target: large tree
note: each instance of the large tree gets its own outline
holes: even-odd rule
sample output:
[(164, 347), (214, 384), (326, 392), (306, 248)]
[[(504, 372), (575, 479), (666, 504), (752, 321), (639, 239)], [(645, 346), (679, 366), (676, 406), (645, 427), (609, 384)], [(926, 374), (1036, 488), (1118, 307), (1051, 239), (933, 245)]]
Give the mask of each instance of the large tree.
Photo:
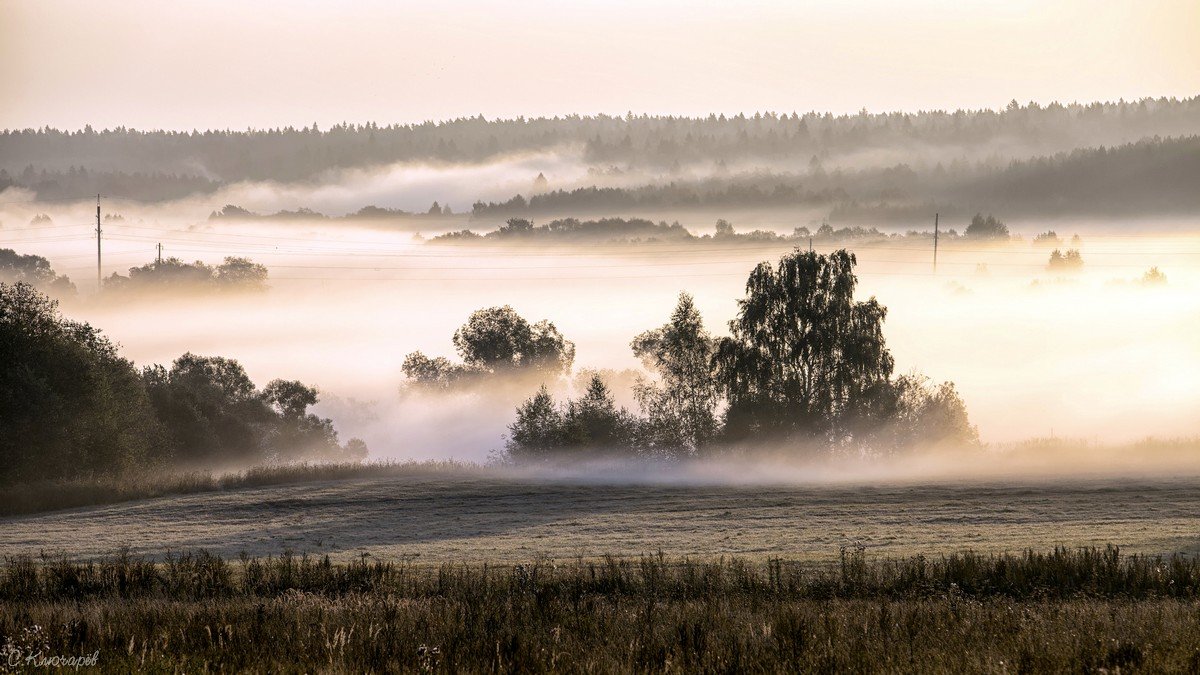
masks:
[(57, 303), (25, 283), (0, 284), (0, 394), (0, 482), (119, 473), (126, 469), (147, 467), (166, 457), (168, 447), (133, 364), (119, 356), (115, 346), (91, 325), (64, 319), (57, 310)]
[(868, 417), (882, 392), (886, 392), (894, 364), (881, 330), (887, 310), (875, 300), (855, 301), (855, 255), (842, 249), (830, 254), (797, 251), (782, 257), (777, 267), (765, 262), (757, 266), (748, 279), (745, 298), (739, 301), (739, 314), (730, 324), (732, 336), (720, 340), (715, 359), (720, 386), (728, 402), (725, 418), (725, 431), (730, 440), (770, 437), (801, 437), (826, 443), (840, 443), (851, 433), (857, 420)]

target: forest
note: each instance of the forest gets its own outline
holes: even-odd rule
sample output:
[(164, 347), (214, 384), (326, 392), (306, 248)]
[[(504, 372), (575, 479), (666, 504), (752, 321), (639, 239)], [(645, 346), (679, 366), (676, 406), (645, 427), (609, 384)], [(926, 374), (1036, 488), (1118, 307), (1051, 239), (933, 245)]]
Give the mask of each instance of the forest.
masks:
[[(67, 200), (95, 194), (148, 203), (211, 195), (236, 184), (262, 182), (315, 186), (339, 180), (348, 172), (374, 172), (393, 165), (442, 167), (481, 166), (507, 159), (541, 157), (550, 166), (580, 165), (586, 174), (539, 175), (526, 188), (503, 199), (478, 195), (468, 214), (474, 219), (542, 216), (627, 215), (693, 209), (804, 209), (844, 222), (904, 222), (934, 211), (963, 218), (979, 210), (1003, 211), (1011, 216), (1178, 214), (1200, 207), (1192, 179), (1200, 169), (1200, 98), (1061, 105), (1011, 104), (1003, 110), (937, 111), (845, 115), (760, 113), (728, 117), (578, 116), (486, 120), (481, 117), (403, 125), (343, 124), (323, 130), (316, 127), (188, 132), (117, 129), (100, 130), (12, 129), (0, 132), (0, 187), (31, 191), (38, 200)], [(429, 215), (435, 211), (384, 203), (327, 215), (387, 220)], [(323, 217), (300, 202), (269, 217), (295, 219)], [(238, 206), (215, 214), (244, 218), (265, 218)], [(453, 215), (439, 205), (436, 214)]]

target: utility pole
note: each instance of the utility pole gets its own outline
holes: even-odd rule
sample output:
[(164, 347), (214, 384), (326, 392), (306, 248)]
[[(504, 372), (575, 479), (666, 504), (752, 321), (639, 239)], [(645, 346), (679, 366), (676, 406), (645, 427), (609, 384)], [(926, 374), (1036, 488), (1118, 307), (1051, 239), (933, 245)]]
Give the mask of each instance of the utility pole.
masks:
[(157, 249), (156, 264), (161, 265), (162, 261), (162, 245), (160, 241), (157, 245)]
[(813, 250), (813, 238), (810, 234), (809, 241), (809, 252), (811, 253)]
[(101, 239), (102, 234), (101, 221), (101, 217), (100, 194), (97, 194), (96, 225), (97, 249), (97, 291), (101, 291), (102, 281), (102, 274)]
[(939, 214), (935, 213), (934, 249), (933, 250), (933, 273), (936, 274), (937, 270), (938, 234), (939, 236)]

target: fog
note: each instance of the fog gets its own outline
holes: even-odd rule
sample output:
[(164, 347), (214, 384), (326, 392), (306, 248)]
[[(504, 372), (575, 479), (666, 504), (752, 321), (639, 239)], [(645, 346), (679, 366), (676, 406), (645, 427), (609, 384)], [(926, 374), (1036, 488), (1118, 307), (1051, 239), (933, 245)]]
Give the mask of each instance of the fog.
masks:
[[(628, 343), (638, 332), (664, 324), (681, 290), (692, 293), (710, 331), (725, 335), (750, 268), (789, 250), (781, 244), (714, 247), (684, 244), (507, 248), (434, 246), (415, 239), (407, 232), (304, 221), (187, 230), (178, 216), (176, 229), (143, 231), (114, 224), (106, 233), (105, 274), (153, 259), (154, 243), (163, 240), (164, 254), (214, 263), (229, 255), (246, 255), (269, 266), (271, 289), (263, 294), (177, 297), (97, 302), (92, 296), (95, 244), (70, 230), (86, 210), (56, 209), (54, 229), (13, 228), (5, 233), (4, 246), (48, 257), (57, 272), (69, 274), (82, 291), (62, 305), (67, 315), (100, 326), (136, 364), (167, 363), (185, 352), (233, 357), (261, 384), (279, 376), (318, 385), (324, 398), (317, 411), (332, 417), (342, 437), (362, 436), (376, 459), (454, 458), (481, 462), (500, 447), (514, 408), (535, 386), (435, 398), (402, 392), (402, 359), (413, 350), (454, 358), (451, 336), (473, 310), (507, 303), (529, 320), (550, 319), (577, 347), (575, 369), (639, 369)], [(1179, 234), (1197, 223), (1165, 220), (1137, 224), (1138, 236), (1128, 223), (1069, 221), (1048, 223), (1065, 240), (1079, 233), (1085, 266), (1075, 274), (1047, 271), (1048, 248), (1030, 243), (1047, 223), (1012, 223), (1022, 239), (998, 246), (944, 240), (933, 275), (931, 248), (911, 239), (853, 246), (859, 261), (859, 298), (874, 296), (889, 309), (884, 331), (899, 373), (914, 371), (956, 383), (985, 442), (997, 447), (1031, 438), (1058, 437), (1105, 445), (1200, 434), (1200, 389), (1195, 383), (1200, 347), (1200, 237)], [(8, 205), (3, 216), (11, 220), (54, 205)], [(1140, 278), (1153, 265), (1167, 275), (1165, 285), (1143, 285)], [(619, 402), (633, 406), (629, 391), (616, 387)], [(146, 220), (168, 219), (170, 213), (151, 213)], [(739, 231), (759, 226), (739, 222)]]

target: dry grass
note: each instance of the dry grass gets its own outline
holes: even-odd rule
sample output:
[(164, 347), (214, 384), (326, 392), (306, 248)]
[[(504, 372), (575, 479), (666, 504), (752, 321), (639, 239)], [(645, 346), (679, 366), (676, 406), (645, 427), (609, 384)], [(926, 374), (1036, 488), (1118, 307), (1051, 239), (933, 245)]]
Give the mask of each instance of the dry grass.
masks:
[(339, 565), (323, 558), (245, 559), (233, 562), (201, 554), (173, 558), (160, 564), (126, 558), (77, 565), (63, 560), (10, 560), (0, 580), (0, 638), (15, 649), (65, 655), (98, 653), (102, 671), (403, 672), (1120, 672), (1196, 671), (1200, 665), (1200, 564), (1193, 558), (1124, 557), (1111, 547), (998, 556), (967, 553), (933, 559), (915, 558), (868, 561), (859, 549), (846, 551), (829, 565), (814, 565), (774, 559), (758, 564), (736, 559), (703, 562), (660, 557), (474, 566), (361, 560)]
[(243, 471), (220, 473), (200, 471), (173, 472), (169, 471), (83, 479), (43, 481), (5, 486), (0, 492), (0, 517), (116, 503), (174, 495), (180, 495), (273, 485), (370, 477), (410, 476), (465, 471), (471, 466), (451, 461), (427, 461), (421, 462), (320, 463), (303, 463), (253, 467)]

